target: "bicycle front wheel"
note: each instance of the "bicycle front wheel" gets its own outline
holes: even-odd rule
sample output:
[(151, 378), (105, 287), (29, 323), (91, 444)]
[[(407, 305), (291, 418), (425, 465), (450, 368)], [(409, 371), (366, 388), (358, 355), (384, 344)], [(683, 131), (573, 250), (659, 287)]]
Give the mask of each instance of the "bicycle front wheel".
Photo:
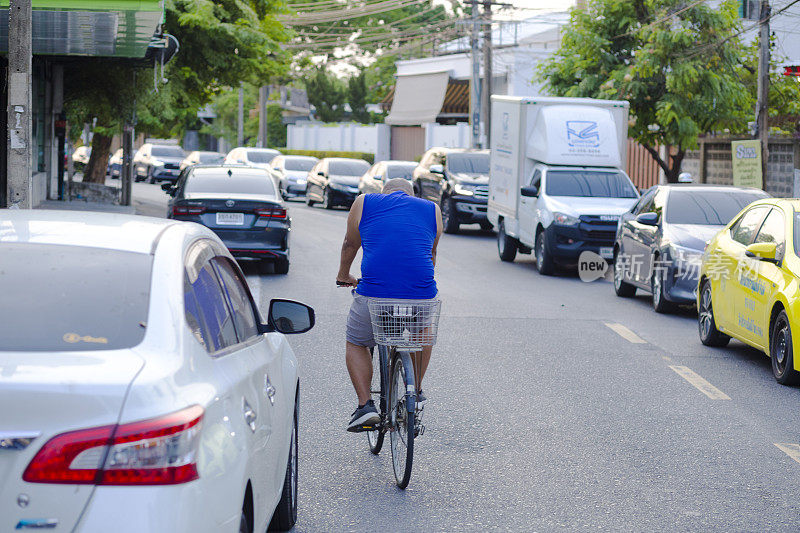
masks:
[[(372, 349), (372, 368), (371, 397), (383, 419), (385, 411), (383, 368), (381, 364), (381, 349), (377, 347)], [(371, 453), (378, 455), (382, 447), (385, 433), (381, 423), (377, 429), (366, 432)]]
[(393, 469), (397, 485), (402, 489), (406, 488), (410, 480), (413, 460), (415, 425), (415, 416), (414, 405), (409, 406), (409, 401), (414, 402), (413, 397), (409, 400), (408, 385), (414, 390), (414, 380), (413, 369), (409, 357), (398, 356), (394, 358), (390, 390), (389, 412), (390, 424), (390, 439)]

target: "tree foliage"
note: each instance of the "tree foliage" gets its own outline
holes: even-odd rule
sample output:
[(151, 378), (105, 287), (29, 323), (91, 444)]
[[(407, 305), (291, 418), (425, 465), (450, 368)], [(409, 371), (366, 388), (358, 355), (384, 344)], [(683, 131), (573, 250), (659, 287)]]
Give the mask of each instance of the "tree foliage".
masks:
[(357, 75), (350, 78), (347, 83), (347, 99), (350, 106), (352, 119), (363, 124), (369, 124), (371, 119), (370, 114), (367, 109), (367, 96), (368, 94), (365, 74), (362, 72)]
[[(704, 3), (687, 3), (682, 0), (592, 0), (586, 9), (574, 9), (563, 36), (561, 48), (542, 66), (538, 74), (552, 93), (562, 96), (628, 100), (630, 105), (629, 135), (645, 147), (662, 168), (670, 182), (676, 182), (686, 150), (697, 147), (697, 135), (721, 131), (740, 133), (746, 131), (748, 120), (752, 120), (754, 99), (742, 82), (742, 67), (746, 54), (737, 35), (740, 27), (735, 0), (725, 0), (715, 9)], [(663, 161), (657, 150), (658, 144), (674, 147), (673, 154)]]
[(344, 105), (346, 97), (346, 88), (343, 82), (330, 73), (322, 66), (314, 69), (304, 80), (305, 87), (307, 92), (309, 103), (315, 107), (317, 118), (324, 122), (336, 122), (342, 119), (344, 115)]

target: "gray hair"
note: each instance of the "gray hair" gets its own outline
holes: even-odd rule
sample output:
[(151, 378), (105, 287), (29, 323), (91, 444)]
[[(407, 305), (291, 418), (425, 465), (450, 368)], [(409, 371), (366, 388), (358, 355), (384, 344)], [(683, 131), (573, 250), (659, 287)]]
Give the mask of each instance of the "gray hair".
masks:
[(410, 181), (404, 178), (394, 178), (388, 180), (384, 185), (382, 189), (382, 194), (389, 194), (396, 191), (401, 191), (406, 192), (409, 196), (414, 196), (413, 188)]

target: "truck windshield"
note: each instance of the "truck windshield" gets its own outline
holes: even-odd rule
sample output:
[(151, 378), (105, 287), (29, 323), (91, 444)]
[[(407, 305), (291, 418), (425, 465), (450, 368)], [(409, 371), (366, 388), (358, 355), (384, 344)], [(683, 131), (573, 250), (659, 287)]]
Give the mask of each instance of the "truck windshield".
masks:
[(447, 162), (449, 171), (453, 173), (482, 174), (489, 174), (489, 154), (485, 153), (455, 153), (447, 155)]
[(547, 178), (546, 191), (549, 196), (585, 197), (622, 198), (637, 198), (637, 193), (627, 177), (619, 172), (571, 170), (548, 171)]

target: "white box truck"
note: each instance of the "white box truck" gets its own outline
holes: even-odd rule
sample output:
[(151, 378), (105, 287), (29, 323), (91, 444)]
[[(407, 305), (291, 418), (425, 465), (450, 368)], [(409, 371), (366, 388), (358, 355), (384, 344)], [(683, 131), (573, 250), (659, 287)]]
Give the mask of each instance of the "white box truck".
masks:
[(537, 268), (541, 274), (551, 274), (557, 266), (575, 266), (582, 251), (590, 250), (609, 260), (613, 259), (613, 245), (619, 217), (637, 201), (639, 193), (623, 169), (627, 154), (628, 102), (577, 98), (492, 96), (491, 154), (488, 209), (487, 215), (498, 234), (498, 251), (502, 261), (513, 261), (517, 252), (528, 253), (535, 252)]

